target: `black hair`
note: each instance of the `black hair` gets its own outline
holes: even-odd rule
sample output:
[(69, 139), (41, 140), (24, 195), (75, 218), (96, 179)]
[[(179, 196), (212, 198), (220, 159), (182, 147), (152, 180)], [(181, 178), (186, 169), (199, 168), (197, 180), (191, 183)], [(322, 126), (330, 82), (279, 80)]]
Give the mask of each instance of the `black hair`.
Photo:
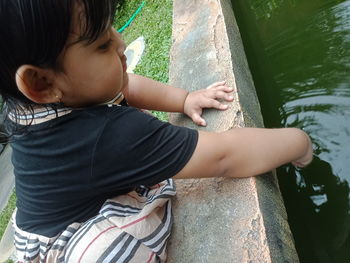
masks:
[[(43, 68), (48, 68), (60, 71), (58, 59), (66, 44), (71, 28), (73, 10), (77, 4), (81, 4), (83, 8), (83, 14), (79, 15), (84, 25), (82, 34), (79, 39), (79, 41), (93, 42), (104, 32), (115, 16), (116, 8), (122, 4), (123, 0), (0, 0), (0, 92), (4, 107), (4, 115), (11, 112), (18, 114), (24, 111), (28, 111), (33, 112), (33, 106), (37, 104), (27, 98), (18, 90), (15, 79), (15, 75), (19, 67), (25, 64), (28, 64)], [(59, 105), (50, 105), (43, 106), (56, 109)]]

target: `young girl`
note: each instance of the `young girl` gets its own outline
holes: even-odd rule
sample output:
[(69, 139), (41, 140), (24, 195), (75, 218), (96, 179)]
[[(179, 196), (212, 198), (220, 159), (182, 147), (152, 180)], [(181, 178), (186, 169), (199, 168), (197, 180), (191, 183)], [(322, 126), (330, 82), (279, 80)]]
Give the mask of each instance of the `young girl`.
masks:
[(117, 1), (109, 0), (0, 0), (0, 66), (0, 89), (4, 102), (13, 153), (14, 172), (16, 177), (17, 211), (14, 216), (15, 242), (19, 262), (163, 262), (165, 258), (165, 248), (172, 224), (170, 198), (175, 192), (171, 178), (189, 178), (223, 176), (230, 177), (244, 177), (258, 175), (290, 161), (301, 168), (311, 162), (312, 156), (311, 142), (305, 133), (297, 129), (234, 129), (220, 133), (204, 132), (170, 125), (141, 112), (138, 108), (185, 113), (198, 125), (207, 125), (201, 116), (202, 108), (228, 109), (221, 101), (232, 102), (231, 89), (222, 82), (215, 83), (208, 88), (191, 93), (179, 88), (171, 87), (143, 77), (126, 73), (125, 45), (120, 36), (111, 26)]

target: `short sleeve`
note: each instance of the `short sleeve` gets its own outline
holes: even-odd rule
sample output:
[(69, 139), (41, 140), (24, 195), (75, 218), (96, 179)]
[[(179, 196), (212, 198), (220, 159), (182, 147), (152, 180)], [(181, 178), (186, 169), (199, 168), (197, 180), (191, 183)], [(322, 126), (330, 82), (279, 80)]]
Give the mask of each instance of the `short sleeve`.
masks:
[(104, 126), (96, 145), (92, 162), (91, 182), (97, 189), (105, 191), (121, 191), (142, 185), (151, 186), (176, 175), (187, 163), (191, 157), (196, 147), (198, 139), (198, 131), (184, 127), (175, 126), (157, 119), (136, 109), (129, 107), (115, 107), (108, 115)]

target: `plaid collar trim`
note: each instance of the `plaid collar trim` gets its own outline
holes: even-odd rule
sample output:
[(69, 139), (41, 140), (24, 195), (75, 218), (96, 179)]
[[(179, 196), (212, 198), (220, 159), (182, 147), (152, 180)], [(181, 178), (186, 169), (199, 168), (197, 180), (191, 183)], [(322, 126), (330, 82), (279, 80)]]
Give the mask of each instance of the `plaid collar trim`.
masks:
[[(12, 121), (21, 125), (33, 125), (42, 123), (68, 114), (74, 110), (72, 108), (66, 107), (56, 109), (52, 109), (42, 106), (36, 106), (33, 113), (25, 110), (24, 109), (23, 114), (17, 114), (13, 112), (9, 112), (9, 117)], [(111, 100), (104, 103), (98, 105), (107, 105), (109, 106), (118, 105), (125, 99), (123, 94), (120, 92)]]
[(33, 125), (42, 123), (68, 114), (72, 112), (72, 110), (73, 109), (64, 107), (65, 108), (59, 108), (55, 110), (43, 106), (39, 106), (34, 108), (34, 112), (32, 113), (28, 111), (23, 111), (23, 114), (9, 113), (9, 117), (12, 121), (21, 125)]

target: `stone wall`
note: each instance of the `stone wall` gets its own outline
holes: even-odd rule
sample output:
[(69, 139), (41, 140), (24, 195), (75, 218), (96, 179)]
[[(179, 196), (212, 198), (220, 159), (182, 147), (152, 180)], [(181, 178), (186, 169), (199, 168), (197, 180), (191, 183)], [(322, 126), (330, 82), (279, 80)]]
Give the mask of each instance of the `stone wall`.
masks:
[[(287, 220), (287, 216), (278, 186), (276, 176), (271, 173), (254, 178), (242, 179), (227, 179), (222, 178), (187, 180), (176, 180), (178, 194), (174, 202), (174, 212), (175, 222), (169, 246), (169, 263), (200, 262), (220, 263), (231, 262), (299, 262)], [(259, 104), (250, 72), (247, 63), (240, 35), (230, 1), (226, 0), (174, 0), (173, 27), (173, 43), (171, 53), (170, 84), (191, 91), (203, 88), (216, 81), (225, 80), (229, 86), (234, 87), (235, 100), (227, 111), (206, 110), (204, 116), (208, 124), (207, 128), (198, 128), (209, 131), (223, 131), (237, 127), (261, 127), (263, 123)], [(171, 114), (170, 121), (175, 124), (199, 129), (187, 118), (180, 114)]]

